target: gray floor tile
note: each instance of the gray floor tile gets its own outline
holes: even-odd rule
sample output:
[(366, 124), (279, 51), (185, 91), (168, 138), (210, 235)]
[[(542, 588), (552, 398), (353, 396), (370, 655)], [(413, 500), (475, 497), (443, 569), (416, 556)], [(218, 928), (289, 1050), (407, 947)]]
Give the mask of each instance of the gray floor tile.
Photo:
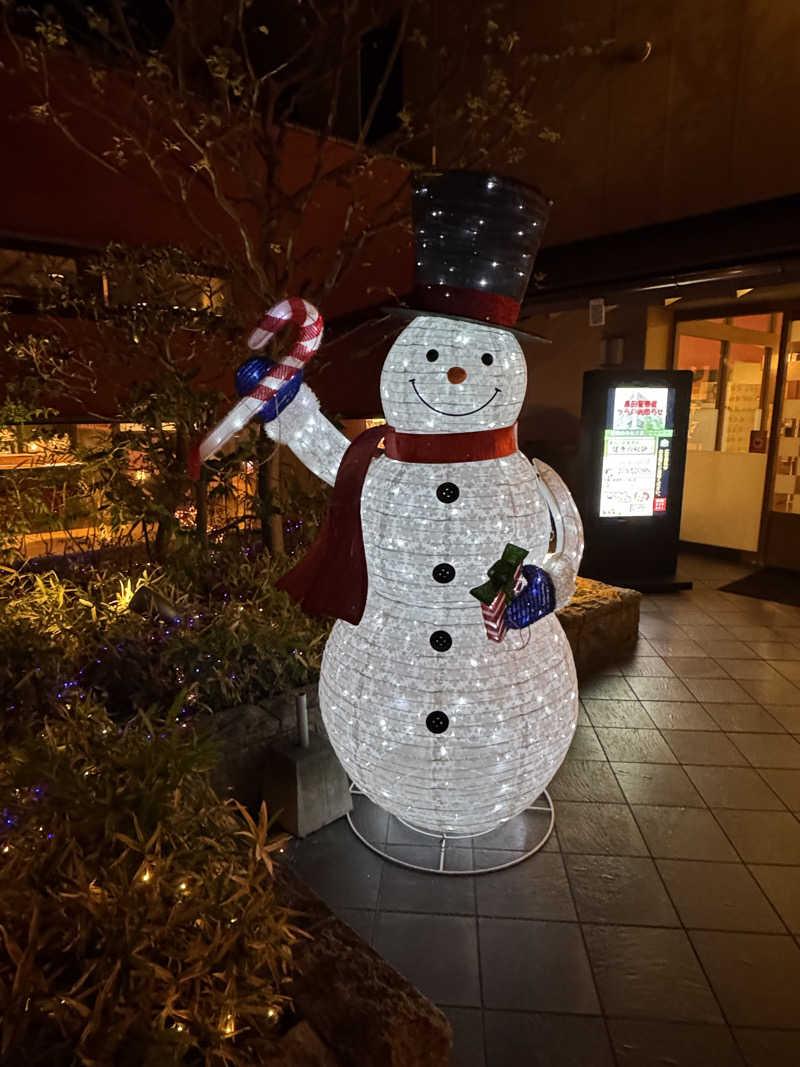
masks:
[(371, 944), (371, 940), (374, 922), (375, 912), (371, 910), (340, 906), (331, 909), (335, 915), (350, 926), (367, 944)]
[(800, 1062), (800, 1031), (777, 1031), (766, 1029), (749, 1029), (735, 1028), (736, 1039), (744, 1055), (748, 1067), (796, 1067)]
[(800, 744), (790, 736), (786, 735), (741, 732), (732, 737), (733, 742), (754, 766), (768, 768), (800, 769)]
[[(475, 877), (478, 915), (490, 917), (561, 920), (576, 920), (576, 914), (561, 854), (540, 852), (515, 867)], [(476, 859), (479, 863), (490, 858), (492, 854), (476, 851)]]
[(714, 813), (745, 862), (759, 864), (800, 864), (800, 824), (792, 814), (784, 812), (718, 810)]
[(747, 702), (749, 698), (747, 693), (738, 682), (733, 679), (706, 679), (694, 678), (685, 680), (687, 685), (695, 699), (708, 703), (720, 703)]
[(597, 728), (597, 734), (610, 761), (635, 762), (676, 763), (675, 757), (657, 730), (653, 729), (623, 728)]
[(681, 764), (689, 763), (703, 765), (722, 765), (727, 766), (746, 765), (745, 759), (727, 735), (717, 729), (713, 733), (690, 729), (688, 730), (662, 730), (662, 734)]
[(744, 1062), (728, 1027), (704, 1024), (610, 1019), (609, 1027), (617, 1058), (618, 1067), (744, 1067)]
[(628, 678), (639, 677), (668, 677), (673, 675), (673, 671), (663, 658), (656, 656), (635, 656), (620, 663), (619, 666), (623, 675)]
[(653, 856), (663, 858), (701, 859), (721, 861), (735, 861), (739, 857), (711, 813), (705, 810), (660, 806), (636, 806), (633, 810), (638, 824)]
[[(386, 862), (382, 872), (378, 904), (379, 909), (385, 912), (394, 911), (422, 912), (432, 914), (475, 914), (475, 879), (469, 875), (445, 876), (414, 870)], [(438, 850), (415, 846), (398, 846), (392, 848), (392, 853), (405, 862), (422, 865), (438, 862)]]
[(583, 801), (620, 802), (624, 799), (610, 765), (591, 761), (567, 760), (559, 769), (548, 788), (553, 801)]
[(656, 862), (684, 926), (691, 928), (781, 933), (785, 932), (784, 926), (754, 879), (743, 864), (660, 859)]
[(699, 642), (703, 653), (715, 659), (740, 658), (757, 658), (757, 653), (746, 644), (733, 638), (729, 639), (707, 639)]
[(721, 1015), (685, 932), (678, 930), (623, 926), (587, 926), (583, 930), (604, 1011), (607, 1015), (703, 1022), (721, 1022)]
[(727, 627), (728, 632), (737, 639), (750, 643), (753, 648), (753, 642), (773, 642), (778, 640), (776, 633), (768, 626), (755, 624), (743, 625), (729, 624)]
[(453, 1028), (454, 1039), (450, 1067), (487, 1067), (484, 1055), (484, 1035), (483, 1012), (478, 1008), (459, 1008), (450, 1006), (442, 1009), (449, 1019)]
[(715, 622), (709, 617), (705, 624), (681, 623), (682, 628), (686, 636), (701, 643), (713, 640), (729, 640), (736, 637), (729, 629), (723, 626), (721, 622)]
[(720, 664), (730, 676), (737, 680), (746, 679), (780, 678), (778, 671), (768, 663), (760, 659), (722, 659)]
[(701, 704), (693, 701), (644, 701), (644, 707), (649, 717), (659, 729), (710, 730), (718, 729), (717, 724)]
[(800, 1016), (800, 949), (790, 936), (744, 933), (693, 931), (690, 935), (709, 979), (730, 1023), (737, 1026), (797, 1027)]
[(752, 649), (761, 657), (768, 660), (788, 660), (800, 661), (800, 648), (795, 643), (771, 641), (748, 641)]
[(580, 694), (582, 698), (625, 700), (635, 700), (635, 695), (625, 678), (614, 676), (604, 676), (600, 675), (580, 684)]
[(612, 766), (629, 804), (674, 805), (689, 807), (705, 807), (703, 800), (681, 767), (676, 765), (654, 764), (614, 763)]
[(800, 661), (785, 661), (775, 660), (769, 662), (769, 666), (780, 675), (796, 683), (800, 683)]
[(648, 615), (640, 617), (640, 633), (652, 642), (658, 640), (682, 639), (686, 636), (680, 625), (662, 616)]
[(646, 677), (630, 678), (630, 684), (637, 697), (642, 701), (683, 700), (691, 700), (692, 696), (688, 689), (679, 678)]
[(742, 680), (741, 685), (754, 700), (761, 704), (778, 705), (794, 707), (800, 707), (800, 689), (787, 679), (748, 679)]
[(583, 701), (588, 715), (594, 727), (641, 728), (652, 728), (653, 724), (638, 699), (622, 701), (598, 699), (588, 699)]
[(680, 657), (702, 657), (707, 655), (706, 651), (696, 642), (686, 638), (671, 638), (669, 639), (654, 639), (650, 643), (655, 653), (665, 658)]
[(666, 927), (679, 925), (676, 914), (652, 860), (646, 857), (588, 856), (571, 855), (566, 857), (568, 873), (580, 920), (589, 923), (661, 926)]
[(647, 855), (647, 848), (627, 805), (623, 804), (562, 802), (557, 805), (557, 821), (559, 840), (563, 853), (573, 853), (619, 855)]
[(460, 1006), (480, 1006), (480, 995), (476, 923), (475, 918), (435, 915), (423, 915), (383, 912), (376, 916), (373, 937), (373, 947), (388, 962), (403, 974), (429, 998), (441, 1004)]
[(603, 761), (607, 758), (592, 726), (578, 726), (567, 754), (567, 759), (590, 760), (598, 760)]
[(752, 865), (750, 870), (792, 933), (800, 934), (800, 866), (764, 865)]
[(707, 656), (701, 657), (670, 657), (665, 660), (675, 674), (681, 678), (690, 678), (694, 677), (705, 678), (716, 678), (729, 676), (723, 666)]
[(685, 770), (709, 807), (722, 808), (772, 810), (783, 810), (783, 804), (755, 770), (747, 767), (685, 766)]
[(522, 820), (513, 819), (486, 833), (472, 839), (475, 848), (493, 850), (509, 850), (524, 851), (536, 847), (546, 830), (550, 818), (549, 809), (545, 808), (544, 813), (534, 816), (529, 814)]
[(800, 734), (800, 706), (777, 705), (765, 704), (765, 710), (773, 720), (777, 722), (781, 727), (790, 733), (795, 734)]
[(761, 769), (761, 775), (789, 809), (795, 812), (800, 812), (800, 770), (794, 769)]
[(479, 932), (484, 1004), (486, 1008), (585, 1014), (599, 1014), (600, 1009), (580, 929), (577, 923), (558, 923), (509, 919), (479, 919)]
[(784, 732), (783, 726), (768, 712), (754, 703), (716, 704), (704, 704), (704, 708), (720, 728), (728, 732)]
[(604, 1023), (600, 1018), (521, 1012), (486, 1011), (485, 1016), (487, 1055), (487, 1067), (615, 1067)]
[[(371, 909), (376, 907), (381, 869), (383, 861), (357, 840), (343, 818), (294, 844), (291, 854), (291, 862), (300, 877), (330, 906), (337, 905)], [(342, 856), (347, 856), (347, 862), (342, 862)]]

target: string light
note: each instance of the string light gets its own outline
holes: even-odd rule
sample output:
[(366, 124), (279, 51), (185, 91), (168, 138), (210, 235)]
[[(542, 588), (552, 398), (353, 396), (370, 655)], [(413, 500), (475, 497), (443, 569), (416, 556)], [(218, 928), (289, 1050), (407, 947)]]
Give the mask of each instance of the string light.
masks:
[[(512, 631), (501, 644), (487, 640), (481, 610), (468, 591), (486, 580), (486, 569), (509, 541), (528, 549), (528, 561), (545, 567), (552, 579), (558, 608), (571, 597), (583, 546), (580, 520), (569, 492), (554, 472), (516, 452), (489, 462), (407, 464), (379, 456), (368, 469), (361, 500), (361, 516), (369, 580), (366, 608), (358, 627), (338, 620), (325, 648), (319, 687), (320, 706), (328, 735), (347, 773), (370, 799), (406, 821), (429, 830), (472, 834), (487, 831), (528, 807), (550, 781), (571, 743), (578, 714), (577, 682), (570, 647), (554, 613), (536, 622), (534, 631)], [(384, 363), (380, 385), (385, 421), (401, 434), (438, 434), (476, 432), (514, 426), (528, 386), (525, 358), (515, 337), (508, 330), (425, 315), (415, 318), (395, 342)], [(303, 384), (294, 402), (264, 431), (288, 445), (311, 470), (331, 485), (348, 442), (319, 412), (316, 396)], [(455, 570), (454, 580), (436, 581), (431, 568), (445, 563)], [(558, 553), (548, 557), (552, 510), (560, 544)], [(448, 379), (448, 369), (457, 366), (467, 373), (455, 388)]]

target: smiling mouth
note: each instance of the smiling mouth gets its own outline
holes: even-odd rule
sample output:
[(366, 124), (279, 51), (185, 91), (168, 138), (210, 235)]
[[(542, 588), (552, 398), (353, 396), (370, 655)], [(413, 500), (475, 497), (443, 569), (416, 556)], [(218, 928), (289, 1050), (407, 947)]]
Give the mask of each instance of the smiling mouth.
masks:
[(447, 416), (457, 417), (470, 415), (482, 410), (490, 404), (501, 391), (500, 387), (496, 387), (494, 392), (490, 398), (484, 403), (478, 407), (469, 411), (461, 412), (452, 412), (444, 411), (435, 407), (426, 400), (422, 396), (417, 388), (415, 378), (409, 380), (417, 396), (424, 405), (437, 413)]

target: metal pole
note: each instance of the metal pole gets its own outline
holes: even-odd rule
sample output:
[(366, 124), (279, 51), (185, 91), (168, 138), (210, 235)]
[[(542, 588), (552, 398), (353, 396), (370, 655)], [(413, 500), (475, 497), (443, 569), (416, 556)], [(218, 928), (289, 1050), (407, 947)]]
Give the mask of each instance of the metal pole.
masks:
[(304, 691), (296, 694), (296, 712), (298, 732), (298, 741), (301, 748), (306, 749), (309, 747), (309, 731), (307, 701), (307, 695)]

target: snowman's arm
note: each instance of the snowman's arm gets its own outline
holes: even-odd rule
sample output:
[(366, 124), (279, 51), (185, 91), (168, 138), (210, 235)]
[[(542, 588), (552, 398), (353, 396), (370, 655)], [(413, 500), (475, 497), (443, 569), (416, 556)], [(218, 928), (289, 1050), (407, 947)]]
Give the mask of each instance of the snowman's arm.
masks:
[(318, 398), (306, 384), (302, 384), (296, 396), (277, 417), (264, 425), (264, 431), (273, 440), (287, 445), (310, 470), (329, 485), (334, 484), (341, 460), (350, 442), (333, 425), (320, 411)]
[(533, 460), (534, 467), (538, 471), (540, 487), (551, 514), (556, 538), (555, 551), (545, 559), (543, 566), (553, 580), (556, 596), (556, 610), (560, 609), (568, 603), (574, 592), (576, 579), (584, 548), (583, 528), (577, 507), (565, 483), (553, 469), (541, 460)]

